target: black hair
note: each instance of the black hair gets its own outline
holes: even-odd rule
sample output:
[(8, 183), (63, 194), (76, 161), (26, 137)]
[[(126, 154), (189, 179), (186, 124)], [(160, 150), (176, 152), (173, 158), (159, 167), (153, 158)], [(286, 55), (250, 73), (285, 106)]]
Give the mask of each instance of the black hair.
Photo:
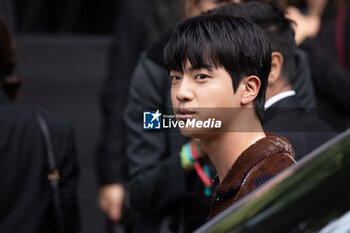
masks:
[(283, 57), (282, 73), (289, 83), (291, 79), (295, 77), (295, 54), (296, 46), (294, 38), (294, 31), (292, 28), (293, 21), (286, 18), (284, 12), (280, 10), (276, 7), (270, 4), (259, 2), (243, 2), (241, 3), (232, 3), (224, 7), (221, 7), (208, 12), (209, 15), (227, 15), (235, 17), (242, 17), (256, 24), (264, 30), (266, 35), (270, 41), (272, 51), (277, 51), (281, 53)]
[(262, 120), (264, 108), (266, 90), (271, 63), (271, 50), (269, 42), (264, 33), (260, 28), (242, 18), (221, 15), (203, 15), (187, 19), (176, 26), (170, 39), (164, 50), (164, 59), (168, 69), (176, 71), (183, 72), (183, 67), (187, 59), (193, 68), (197, 69), (214, 67), (223, 67), (230, 75), (232, 79), (234, 93), (236, 91), (242, 79), (247, 76), (255, 75), (261, 80), (261, 86), (258, 94), (254, 102), (259, 119)]

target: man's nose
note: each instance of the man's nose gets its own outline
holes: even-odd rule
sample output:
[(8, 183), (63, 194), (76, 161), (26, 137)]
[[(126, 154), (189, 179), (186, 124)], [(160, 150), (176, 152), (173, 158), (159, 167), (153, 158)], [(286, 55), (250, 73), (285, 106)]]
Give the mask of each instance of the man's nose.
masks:
[(191, 84), (190, 80), (188, 78), (184, 78), (181, 83), (177, 91), (176, 96), (177, 100), (181, 102), (188, 102), (192, 100), (193, 100), (194, 96), (194, 92), (193, 87)]

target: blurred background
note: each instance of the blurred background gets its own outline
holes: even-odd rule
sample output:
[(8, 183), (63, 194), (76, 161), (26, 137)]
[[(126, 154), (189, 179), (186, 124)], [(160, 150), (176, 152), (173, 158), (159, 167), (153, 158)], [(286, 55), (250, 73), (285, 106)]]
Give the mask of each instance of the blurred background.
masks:
[[(122, 96), (128, 86), (130, 75), (141, 52), (157, 41), (162, 35), (170, 30), (181, 18), (181, 0), (57, 0), (0, 0), (0, 11), (12, 30), (18, 51), (18, 68), (15, 73), (22, 79), (23, 84), (19, 101), (25, 105), (45, 109), (59, 116), (72, 124), (76, 133), (79, 163), (81, 171), (78, 189), (82, 222), (82, 233), (103, 232), (106, 219), (97, 204), (98, 188), (95, 166), (97, 145), (101, 140), (103, 120), (100, 103), (103, 89), (111, 94), (110, 99), (118, 97), (116, 104), (116, 111), (120, 111), (120, 119), (122, 113), (121, 106), (125, 105), (126, 97)], [(335, 25), (339, 25), (338, 17), (340, 21), (340, 42), (349, 50), (345, 20), (350, 17), (343, 15), (340, 5), (350, 11), (349, 0), (340, 1), (329, 1), (329, 10), (323, 16), (324, 23), (319, 31), (317, 44), (313, 41), (311, 48), (318, 45), (314, 51), (306, 46), (302, 47), (315, 62), (311, 66), (316, 93), (330, 101), (332, 107), (337, 106), (346, 114), (347, 123), (346, 128), (350, 127), (349, 108), (349, 101), (343, 96), (349, 88), (349, 58), (343, 68), (337, 63), (338, 53), (334, 41), (337, 36), (329, 36), (330, 32), (335, 32)], [(296, 3), (314, 2), (318, 1), (289, 0), (284, 1), (266, 0), (266, 2), (285, 3), (290, 2), (299, 7), (306, 7)], [(320, 74), (324, 74), (335, 86), (326, 85)], [(341, 47), (340, 55), (344, 55), (345, 48)], [(111, 95), (114, 90), (122, 94)], [(337, 91), (342, 86), (346, 91)], [(342, 122), (331, 118), (331, 122)], [(306, 22), (302, 16), (299, 22)], [(312, 28), (305, 24), (306, 30)], [(322, 53), (320, 57), (315, 51)], [(225, 1), (216, 1), (217, 4)], [(322, 14), (316, 11), (311, 13)]]
[[(103, 232), (105, 219), (97, 204), (98, 185), (96, 179), (94, 160), (97, 143), (101, 133), (101, 116), (99, 108), (99, 100), (105, 78), (108, 72), (108, 63), (113, 42), (123, 36), (123, 31), (117, 28), (135, 28), (140, 35), (131, 35), (130, 42), (140, 44), (134, 54), (138, 54), (152, 43), (161, 34), (168, 30), (180, 17), (180, 4), (175, 0), (168, 1), (116, 0), (18, 0), (0, 0), (0, 11), (11, 28), (17, 45), (19, 66), (15, 73), (24, 81), (19, 102), (29, 106), (44, 108), (70, 122), (75, 127), (79, 160), (81, 170), (79, 189), (78, 187), (82, 222), (82, 232)], [(158, 17), (165, 17), (170, 20), (160, 20), (146, 15), (157, 16), (158, 11)], [(135, 9), (129, 12), (124, 9)]]

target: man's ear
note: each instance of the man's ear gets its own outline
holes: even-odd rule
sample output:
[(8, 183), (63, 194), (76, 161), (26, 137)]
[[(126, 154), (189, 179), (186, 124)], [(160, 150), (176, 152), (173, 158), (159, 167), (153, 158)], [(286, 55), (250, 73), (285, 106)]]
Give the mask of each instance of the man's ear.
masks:
[(259, 78), (257, 76), (253, 75), (252, 76), (248, 76), (243, 79), (241, 83), (242, 86), (243, 84), (243, 89), (242, 93), (241, 104), (244, 105), (248, 104), (254, 101), (254, 100), (258, 94), (261, 86), (261, 82)]
[(271, 55), (271, 68), (268, 79), (268, 84), (269, 86), (274, 84), (280, 77), (282, 71), (283, 61), (283, 57), (281, 53), (279, 52), (274, 51)]

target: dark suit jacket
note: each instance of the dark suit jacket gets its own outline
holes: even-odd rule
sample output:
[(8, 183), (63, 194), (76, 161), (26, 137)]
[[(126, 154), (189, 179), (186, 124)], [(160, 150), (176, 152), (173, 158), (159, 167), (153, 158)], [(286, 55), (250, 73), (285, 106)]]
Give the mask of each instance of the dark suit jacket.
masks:
[[(0, 89), (0, 201), (0, 233), (6, 233), (10, 232), (17, 233), (37, 233), (56, 232), (53, 230), (52, 205), (52, 198), (51, 191), (47, 177), (48, 168), (47, 163), (47, 157), (42, 135), (33, 110), (14, 103), (6, 98), (5, 94)], [(78, 175), (78, 171), (74, 137), (72, 128), (60, 119), (48, 113), (40, 112), (46, 121), (50, 132), (57, 165), (60, 172), (60, 179), (59, 184), (65, 224), (66, 232), (78, 232), (79, 226), (79, 220), (76, 191)]]
[(265, 131), (272, 132), (279, 136), (284, 136), (289, 140), (295, 152), (295, 159), (298, 160), (328, 140), (335, 136), (335, 134), (331, 128), (325, 123), (312, 114), (311, 113), (307, 113), (300, 103), (296, 96), (290, 96), (278, 101), (265, 111), (265, 115), (263, 121), (263, 127)]

